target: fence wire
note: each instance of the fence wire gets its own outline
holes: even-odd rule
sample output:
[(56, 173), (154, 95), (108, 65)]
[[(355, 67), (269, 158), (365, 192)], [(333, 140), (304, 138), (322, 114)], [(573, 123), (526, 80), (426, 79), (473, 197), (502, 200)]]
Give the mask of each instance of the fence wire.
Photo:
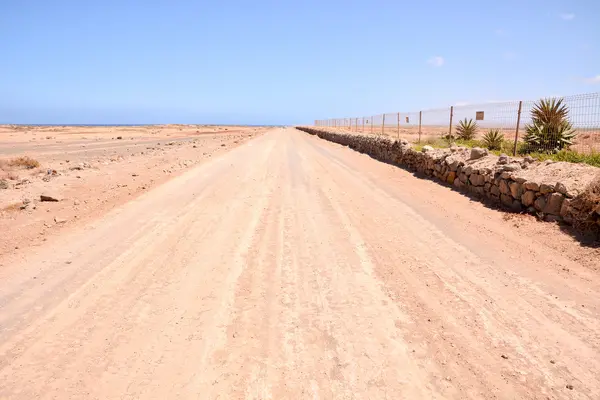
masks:
[(567, 150), (588, 154), (600, 152), (600, 93), (590, 93), (577, 95), (536, 100), (457, 105), (451, 107), (413, 112), (396, 112), (369, 116), (323, 120), (316, 120), (314, 125), (361, 133), (367, 133), (407, 139), (412, 142), (459, 141), (470, 140), (474, 144), (494, 147), (494, 149), (514, 153), (553, 152)]

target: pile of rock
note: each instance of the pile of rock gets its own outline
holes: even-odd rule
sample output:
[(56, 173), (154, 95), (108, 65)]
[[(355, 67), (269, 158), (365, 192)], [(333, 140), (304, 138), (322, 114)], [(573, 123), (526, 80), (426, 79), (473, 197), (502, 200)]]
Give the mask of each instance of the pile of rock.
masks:
[[(506, 155), (497, 156), (489, 153), (487, 149), (475, 148), (471, 149), (454, 145), (447, 149), (435, 149), (429, 146), (424, 146), (421, 151), (415, 150), (408, 141), (368, 135), (341, 132), (326, 128), (300, 127), (298, 129), (367, 154), (379, 160), (409, 169), (437, 179), (453, 186), (457, 189), (475, 194), (501, 204), (516, 212), (527, 211), (549, 221), (564, 221), (572, 224), (574, 216), (579, 214), (576, 198), (583, 194), (596, 177), (600, 176), (600, 169), (589, 165), (547, 161), (539, 162), (530, 157), (520, 158), (513, 158)], [(595, 212), (585, 217), (600, 226), (600, 204)]]

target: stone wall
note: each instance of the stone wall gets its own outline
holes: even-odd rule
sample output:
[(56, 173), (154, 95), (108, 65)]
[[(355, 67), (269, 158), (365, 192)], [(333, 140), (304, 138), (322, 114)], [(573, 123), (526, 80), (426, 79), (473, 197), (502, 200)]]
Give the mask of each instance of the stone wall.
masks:
[(585, 204), (577, 199), (588, 191), (591, 185), (600, 175), (600, 169), (589, 165), (547, 161), (539, 162), (530, 157), (514, 158), (504, 155), (498, 156), (488, 153), (487, 149), (475, 148), (471, 149), (454, 145), (448, 149), (434, 149), (429, 146), (424, 146), (421, 151), (415, 150), (407, 140), (395, 140), (388, 137), (342, 132), (330, 128), (298, 127), (298, 129), (369, 155), (376, 159), (420, 173), (451, 185), (460, 191), (472, 193), (480, 197), (499, 203), (516, 212), (528, 212), (537, 215), (547, 221), (563, 221), (570, 224), (585, 211), (585, 218), (593, 225), (600, 226), (600, 204)]

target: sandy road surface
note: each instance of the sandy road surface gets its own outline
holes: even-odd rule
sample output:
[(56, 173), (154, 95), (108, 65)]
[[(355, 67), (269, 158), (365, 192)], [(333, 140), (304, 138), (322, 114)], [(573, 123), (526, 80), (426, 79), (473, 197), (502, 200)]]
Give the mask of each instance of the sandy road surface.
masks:
[(600, 281), (595, 270), (598, 261), (572, 261), (590, 254), (559, 232), (533, 234), (527, 223), (519, 229), (500, 214), (438, 185), (339, 146), (293, 130), (272, 130), (163, 184), (79, 230), (66, 233), (25, 255), (6, 256), (0, 269), (0, 398), (98, 398), (296, 399), (537, 398), (600, 399)]

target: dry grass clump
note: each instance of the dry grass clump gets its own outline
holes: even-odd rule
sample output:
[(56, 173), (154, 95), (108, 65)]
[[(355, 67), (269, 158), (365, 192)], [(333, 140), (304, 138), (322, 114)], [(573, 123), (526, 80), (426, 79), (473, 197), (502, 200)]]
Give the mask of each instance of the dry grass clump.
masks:
[(14, 203), (6, 206), (1, 209), (0, 211), (8, 213), (20, 211), (22, 207), (23, 203), (21, 202), (17, 202), (19, 203)]
[(23, 157), (19, 157), (8, 160), (7, 165), (11, 167), (23, 168), (28, 169), (32, 169), (40, 167), (40, 163), (36, 160), (30, 157), (26, 156), (21, 156)]
[(600, 222), (600, 174), (585, 190), (582, 194), (573, 199), (571, 203), (575, 212), (573, 216), (573, 226), (577, 229), (584, 232), (589, 232), (600, 233), (600, 225), (597, 223)]

